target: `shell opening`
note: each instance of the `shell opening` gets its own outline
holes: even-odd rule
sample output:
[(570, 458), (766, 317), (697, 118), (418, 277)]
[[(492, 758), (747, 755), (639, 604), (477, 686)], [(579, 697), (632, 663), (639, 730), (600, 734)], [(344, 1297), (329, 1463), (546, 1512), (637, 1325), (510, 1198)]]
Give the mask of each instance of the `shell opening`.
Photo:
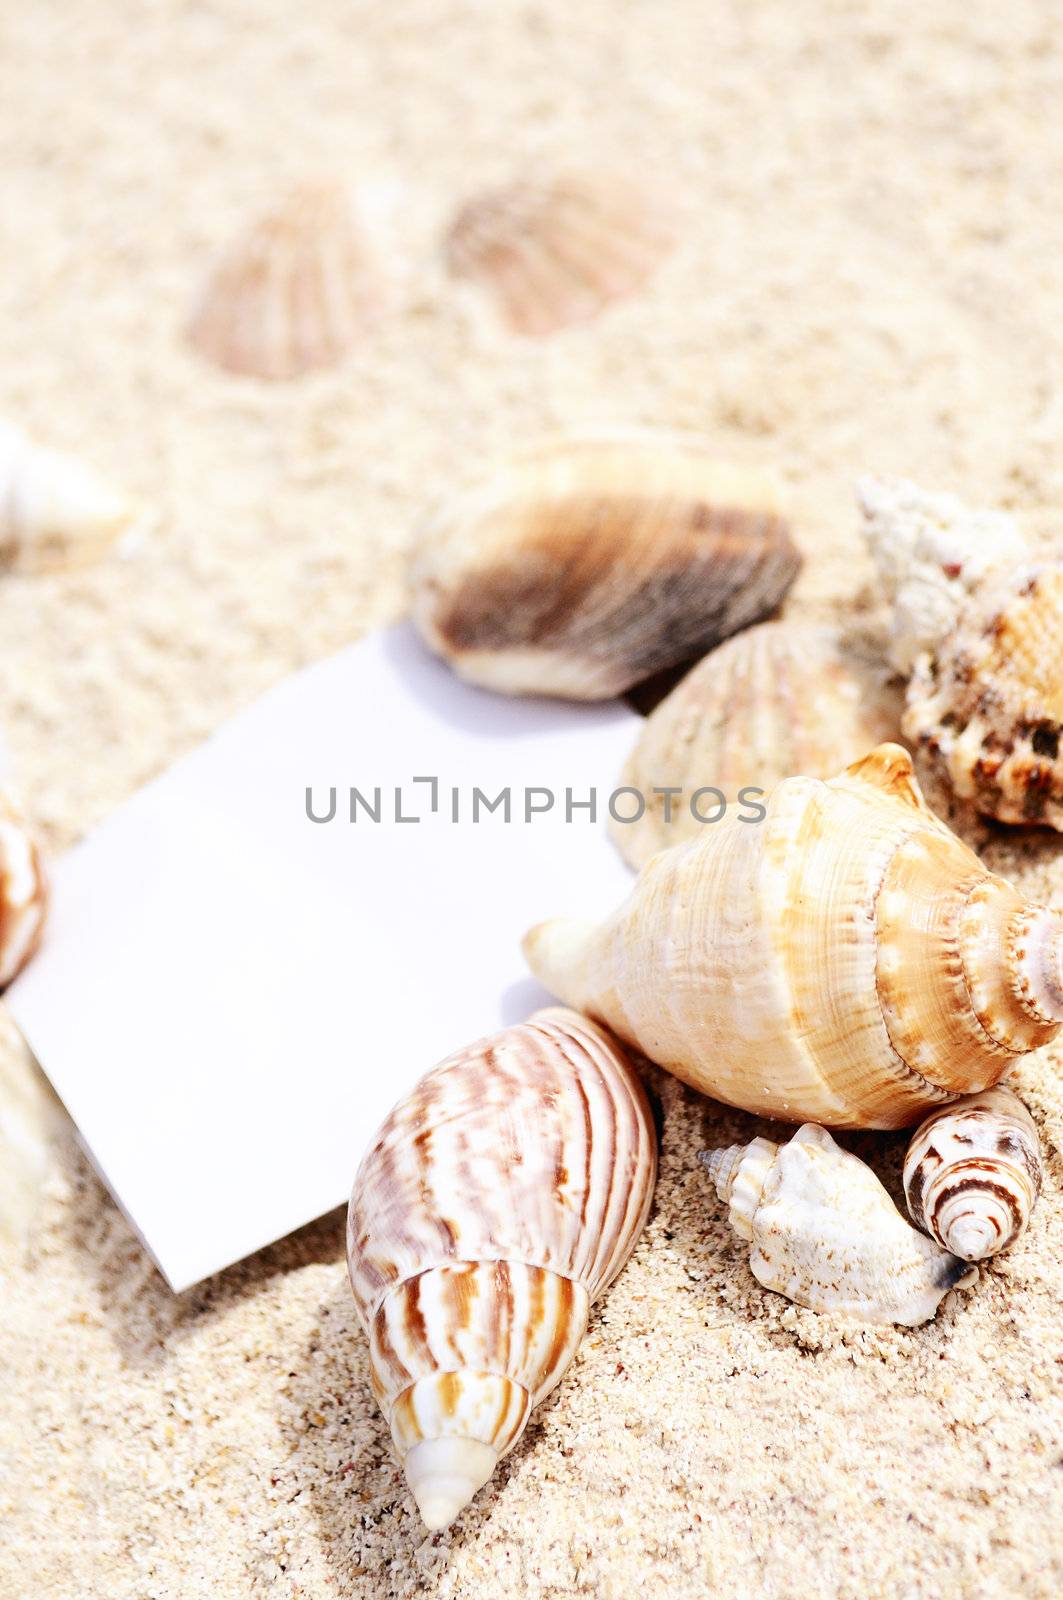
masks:
[(489, 1445), (474, 1439), (450, 1436), (421, 1441), (410, 1450), (404, 1461), (405, 1476), (425, 1526), (432, 1532), (447, 1527), (493, 1474), (498, 1459), (496, 1451)]

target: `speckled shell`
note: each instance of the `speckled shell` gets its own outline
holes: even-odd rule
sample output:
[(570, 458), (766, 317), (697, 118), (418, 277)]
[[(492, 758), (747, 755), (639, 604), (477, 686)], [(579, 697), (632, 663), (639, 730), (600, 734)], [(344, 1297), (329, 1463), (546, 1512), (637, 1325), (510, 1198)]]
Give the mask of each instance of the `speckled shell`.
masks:
[(548, 441), (446, 504), (423, 528), (411, 575), (413, 614), (425, 640), (463, 676), (487, 687), (513, 694), (549, 694), (578, 699), (607, 699), (673, 663), (691, 658), (775, 608), (801, 566), (770, 482), (718, 465), (697, 436), (640, 431)]
[(19, 427), (0, 421), (0, 565), (32, 574), (81, 566), (99, 557), (133, 524), (137, 513), (131, 501), (76, 458), (34, 442)]
[(1025, 902), (1006, 881), (990, 873), (925, 805), (905, 750), (886, 744), (830, 781), (786, 779), (770, 794), (763, 823), (744, 823), (733, 813), (691, 842), (650, 858), (626, 902), (601, 927), (569, 921), (543, 923), (525, 938), (525, 954), (534, 973), (554, 994), (598, 1019), (661, 1065), (711, 1097), (786, 1121), (858, 1127), (909, 1126), (935, 1106), (995, 1083), (1018, 1055), (1049, 1042), (1063, 1025), (1063, 916)]
[(955, 791), (983, 813), (1008, 823), (1043, 823), (1063, 831), (1063, 562), (1025, 562), (986, 578), (961, 609), (954, 626), (933, 652), (921, 656), (909, 684), (903, 726), (906, 734), (946, 777)]
[[(826, 628), (779, 619), (746, 629), (720, 645), (687, 674), (646, 720), (620, 781), (643, 795), (646, 810), (632, 822), (611, 821), (610, 830), (625, 859), (638, 868), (657, 850), (699, 836), (704, 827), (690, 804), (700, 787), (715, 787), (733, 804), (745, 788), (756, 790), (758, 799), (784, 778), (799, 775), (826, 778), (899, 732), (903, 695), (886, 670)], [(694, 802), (703, 814), (713, 811), (713, 795)], [(683, 790), (678, 796), (654, 792), (667, 788)]]
[(934, 650), (953, 628), (966, 599), (991, 571), (1027, 555), (1026, 541), (1016, 521), (1006, 513), (969, 508), (953, 494), (929, 493), (909, 481), (868, 477), (861, 480), (857, 490), (865, 537), (877, 570), (882, 594), (892, 607), (891, 658), (896, 668), (908, 676), (923, 653)]
[(677, 238), (677, 214), (661, 200), (660, 193), (623, 176), (575, 172), (549, 179), (531, 178), (479, 194), (464, 203), (451, 224), (446, 239), (446, 258), (452, 274), (477, 281), (491, 293), (512, 332), (539, 337), (594, 317), (608, 302), (631, 295), (647, 282), (671, 250)]
[(1028, 1110), (1011, 1090), (1001, 1086), (963, 1099), (931, 1115), (917, 1129), (908, 1148), (903, 1171), (904, 1190), (912, 1220), (946, 1248), (966, 1260), (981, 1260), (1007, 1248), (1025, 1231), (1040, 1191), (1043, 1173), (1038, 1133)]
[(339, 183), (318, 182), (295, 187), (276, 209), (252, 224), (211, 271), (187, 331), (191, 344), (215, 365), (231, 373), (268, 380), (288, 380), (338, 365), (388, 306), (389, 291), (354, 191)]
[(750, 1267), (759, 1283), (808, 1309), (872, 1323), (916, 1326), (932, 1318), (948, 1290), (975, 1282), (976, 1269), (915, 1231), (902, 1217), (874, 1173), (860, 1160), (839, 1147), (824, 1128), (808, 1123), (784, 1146), (760, 1137), (748, 1145), (713, 1151), (701, 1155), (721, 1199), (729, 1202), (729, 1218), (736, 1232), (751, 1244)]
[(36, 951), (42, 938), (47, 912), (48, 894), (46, 873), (41, 849), (13, 804), (0, 793), (0, 990), (10, 983)]
[(656, 1137), (646, 1094), (622, 1050), (593, 1024), (569, 1011), (547, 1010), (461, 1050), (426, 1075), (389, 1115), (358, 1170), (349, 1210), (348, 1261), (355, 1300), (370, 1341), (372, 1383), (427, 1526), (444, 1526), (468, 1502), (522, 1433), (533, 1406), (562, 1378), (585, 1330), (589, 1307), (625, 1264), (647, 1219), (656, 1173)]

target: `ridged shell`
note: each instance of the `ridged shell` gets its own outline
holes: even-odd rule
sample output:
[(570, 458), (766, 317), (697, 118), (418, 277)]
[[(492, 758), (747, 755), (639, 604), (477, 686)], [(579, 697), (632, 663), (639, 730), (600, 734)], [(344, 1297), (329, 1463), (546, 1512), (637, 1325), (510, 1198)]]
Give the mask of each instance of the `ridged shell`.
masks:
[(354, 191), (339, 183), (307, 183), (293, 190), (276, 209), (252, 224), (211, 271), (187, 334), (194, 347), (217, 366), (235, 374), (270, 380), (287, 380), (340, 364), (359, 338), (371, 329), (388, 303), (388, 290)]
[(651, 1109), (623, 1050), (586, 1019), (562, 1010), (549, 1010), (462, 1049), (426, 1075), (389, 1115), (358, 1170), (349, 1210), (348, 1261), (355, 1300), (370, 1341), (372, 1382), (423, 1518), (429, 1528), (444, 1527), (469, 1502), (522, 1432), (532, 1409), (563, 1375), (585, 1330), (590, 1305), (623, 1268), (646, 1221), (656, 1175), (656, 1142)]
[(948, 780), (956, 793), (985, 814), (1008, 823), (1043, 823), (1063, 831), (1063, 562), (1026, 562), (987, 577), (962, 608), (952, 630), (933, 651), (919, 658), (909, 684), (903, 726), (906, 734)]
[(910, 481), (864, 477), (857, 489), (864, 534), (878, 573), (883, 596), (892, 605), (891, 660), (907, 676), (923, 653), (934, 650), (955, 624), (964, 601), (993, 569), (1027, 555), (1026, 541), (1014, 518), (1004, 513), (970, 508), (952, 494), (927, 492)]
[(658, 853), (643, 868), (628, 900), (601, 926), (562, 920), (532, 929), (523, 946), (532, 971), (554, 994), (596, 1018), (675, 1075), (716, 1099), (787, 1121), (858, 1127), (908, 1126), (937, 1105), (996, 1083), (1016, 1056), (1049, 1042), (1063, 1025), (1063, 916), (1024, 902), (1010, 885), (990, 872), (926, 807), (905, 750), (885, 744), (830, 782), (795, 777), (779, 784), (766, 802), (766, 820), (751, 825), (732, 814), (686, 845)]
[(36, 951), (42, 938), (46, 918), (48, 897), (46, 873), (41, 849), (17, 810), (7, 798), (0, 794), (0, 990), (10, 983)]
[(550, 694), (576, 699), (605, 699), (675, 663), (691, 658), (775, 608), (792, 583), (801, 563), (769, 482), (718, 464), (696, 436), (646, 431), (548, 441), (446, 504), (423, 528), (411, 575), (414, 618), (426, 640), (464, 678), (512, 694)]
[(0, 421), (0, 564), (22, 572), (37, 573), (81, 566), (97, 558), (131, 527), (137, 512), (131, 501), (76, 458), (36, 443), (14, 425)]
[(511, 330), (524, 335), (541, 336), (594, 317), (609, 301), (631, 295), (646, 283), (673, 248), (677, 237), (676, 217), (657, 192), (626, 177), (576, 172), (545, 180), (523, 180), (476, 195), (462, 206), (450, 226), (446, 242), (447, 263), (455, 275), (475, 280), (490, 290)]
[(966, 1260), (980, 1260), (1008, 1248), (1026, 1228), (1040, 1192), (1043, 1174), (1038, 1130), (1024, 1105), (1010, 1089), (999, 1086), (963, 1099), (931, 1115), (916, 1129), (905, 1159), (903, 1181), (909, 1211), (914, 1222), (946, 1248)]
[[(694, 799), (701, 787), (715, 787), (733, 804), (747, 787), (761, 795), (791, 775), (827, 778), (899, 731), (903, 697), (885, 670), (826, 628), (780, 620), (745, 629), (718, 647), (693, 668), (648, 717), (620, 780), (645, 798), (645, 810), (632, 822), (611, 821), (611, 832), (625, 859), (638, 868), (657, 850), (698, 836), (707, 824), (697, 817), (715, 814), (712, 794)], [(670, 796), (656, 791), (669, 788), (683, 791)]]
[(814, 1311), (880, 1324), (920, 1325), (933, 1316), (946, 1292), (975, 1282), (977, 1270), (909, 1227), (872, 1171), (860, 1160), (839, 1147), (824, 1128), (808, 1123), (784, 1146), (760, 1137), (748, 1145), (714, 1151), (701, 1155), (722, 1199), (729, 1203), (729, 1218), (737, 1234), (751, 1243), (750, 1268), (760, 1284)]

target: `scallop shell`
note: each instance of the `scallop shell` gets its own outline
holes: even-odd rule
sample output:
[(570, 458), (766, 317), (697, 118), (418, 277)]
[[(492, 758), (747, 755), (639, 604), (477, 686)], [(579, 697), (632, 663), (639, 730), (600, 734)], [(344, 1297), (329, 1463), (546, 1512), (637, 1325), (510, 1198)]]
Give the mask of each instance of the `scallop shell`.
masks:
[(520, 1436), (535, 1405), (556, 1385), (569, 1365), (586, 1328), (589, 1307), (626, 1263), (648, 1215), (656, 1173), (656, 1132), (644, 1092), (623, 1051), (593, 1024), (568, 1011), (548, 1010), (459, 1051), (427, 1074), (387, 1117), (356, 1175), (348, 1222), (348, 1259), (355, 1302), (369, 1338), (372, 1382), (423, 1520), (430, 1529), (445, 1527), (472, 1498)]
[(980, 1260), (1006, 1249), (1025, 1231), (1040, 1191), (1043, 1174), (1038, 1132), (1028, 1110), (1011, 1090), (999, 1085), (980, 1094), (969, 1096), (931, 1115), (917, 1129), (908, 1148), (903, 1171), (904, 1190), (912, 1220), (952, 1253), (968, 1261)]
[(7, 987), (38, 949), (46, 920), (48, 895), (43, 853), (18, 811), (6, 797), (0, 794), (0, 989)]
[(637, 868), (659, 849), (699, 836), (713, 811), (713, 795), (697, 798), (700, 790), (716, 788), (730, 804), (749, 788), (758, 800), (784, 778), (799, 775), (825, 778), (899, 732), (903, 697), (881, 666), (863, 657), (830, 629), (780, 619), (749, 628), (723, 643), (694, 667), (647, 718), (620, 782), (638, 791), (646, 806), (631, 822), (611, 821), (611, 832), (624, 857)]
[(760, 1137), (750, 1143), (701, 1155), (721, 1199), (729, 1203), (729, 1218), (736, 1232), (751, 1244), (750, 1267), (760, 1284), (813, 1311), (855, 1318), (868, 1323), (918, 1326), (933, 1317), (946, 1292), (975, 1282), (978, 1271), (909, 1227), (872, 1171), (859, 1159), (840, 1148), (823, 1127), (806, 1123), (784, 1146)]
[(716, 1099), (786, 1121), (857, 1127), (905, 1127), (938, 1105), (995, 1084), (1015, 1058), (1054, 1039), (1063, 1023), (1063, 916), (1024, 901), (1007, 882), (991, 873), (926, 807), (905, 750), (885, 744), (829, 782), (800, 777), (782, 781), (770, 794), (763, 822), (751, 824), (731, 815), (695, 840), (654, 856), (644, 867), (627, 901), (600, 926), (564, 920), (542, 924), (525, 937), (524, 950), (533, 972), (553, 993), (597, 1019), (676, 1076)]
[(97, 558), (132, 526), (137, 511), (131, 501), (76, 458), (37, 443), (14, 425), (0, 421), (0, 565), (35, 574), (83, 565)]
[(287, 380), (340, 364), (359, 338), (373, 327), (389, 298), (368, 230), (353, 191), (340, 183), (307, 183), (293, 190), (277, 208), (248, 228), (211, 272), (187, 332), (192, 345), (217, 366), (234, 374), (272, 380)]
[(700, 439), (682, 434), (635, 432), (549, 441), (446, 504), (423, 530), (411, 577), (414, 618), (429, 645), (470, 681), (510, 694), (548, 694), (587, 700), (607, 698), (677, 662), (690, 659), (778, 606), (801, 566), (771, 486), (757, 477), (716, 464)]
[(479, 194), (460, 207), (446, 238), (447, 264), (456, 276), (473, 279), (491, 292), (511, 330), (520, 334), (541, 336), (592, 318), (610, 301), (632, 295), (650, 279), (677, 242), (677, 218), (658, 193), (626, 177), (576, 172), (545, 180), (523, 180)]

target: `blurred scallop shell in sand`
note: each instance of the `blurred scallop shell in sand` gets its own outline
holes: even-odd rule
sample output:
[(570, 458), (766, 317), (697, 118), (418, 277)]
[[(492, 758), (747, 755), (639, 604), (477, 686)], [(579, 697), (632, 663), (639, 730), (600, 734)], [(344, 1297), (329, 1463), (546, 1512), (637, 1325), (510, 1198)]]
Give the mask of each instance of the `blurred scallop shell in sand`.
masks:
[(932, 1113), (915, 1131), (907, 1152), (902, 1176), (911, 1219), (950, 1251), (966, 1260), (981, 1260), (1009, 1247), (1027, 1227), (1042, 1185), (1043, 1171), (1039, 1139), (1032, 1117), (1017, 1096), (1004, 1085), (997, 1086)]
[(132, 527), (138, 512), (132, 501), (78, 459), (32, 441), (20, 428), (0, 420), (0, 565), (19, 571), (38, 573), (82, 566), (99, 557)]
[(807, 1123), (783, 1146), (761, 1137), (746, 1145), (714, 1150), (700, 1155), (722, 1199), (729, 1204), (729, 1219), (736, 1232), (751, 1244), (750, 1268), (762, 1285), (809, 1309), (873, 1323), (916, 1326), (932, 1318), (948, 1290), (973, 1284), (978, 1271), (908, 1225), (869, 1166), (837, 1145), (825, 1128)]
[(0, 990), (12, 981), (39, 947), (45, 923), (48, 897), (46, 874), (41, 850), (16, 807), (0, 792)]
[[(648, 717), (620, 781), (640, 791), (646, 808), (636, 822), (610, 824), (615, 842), (631, 865), (638, 867), (660, 848), (684, 842), (702, 831), (689, 801), (701, 786), (714, 786), (732, 803), (746, 787), (769, 792), (780, 780), (799, 775), (826, 779), (899, 732), (903, 694), (886, 670), (828, 628), (778, 619), (744, 630), (719, 646), (694, 667)], [(680, 787), (682, 794), (668, 797), (654, 790)]]
[(249, 227), (211, 271), (187, 332), (192, 345), (217, 366), (235, 374), (271, 380), (288, 380), (338, 365), (386, 308), (390, 297), (358, 191), (339, 183), (317, 182), (296, 186), (276, 208)]
[(601, 1030), (572, 1012), (550, 1009), (471, 1044), (432, 1069), (390, 1112), (358, 1169), (348, 1216), (348, 1262), (355, 1302), (369, 1341), (372, 1385), (423, 1520), (430, 1529), (443, 1528), (470, 1501), (521, 1435), (535, 1406), (562, 1379), (586, 1330), (590, 1306), (620, 1272), (638, 1240), (650, 1208), (657, 1167), (656, 1135), (647, 1097), (623, 1050)]
[(545, 335), (593, 317), (610, 301), (631, 295), (647, 282), (677, 242), (677, 215), (654, 189), (625, 176), (573, 171), (550, 179), (529, 178), (473, 196), (460, 208), (450, 227), (446, 242), (447, 261), (454, 275), (474, 279), (491, 291), (512, 331), (527, 335)]
[(680, 661), (689, 660), (778, 606), (802, 564), (769, 479), (718, 463), (698, 436), (646, 430), (557, 439), (530, 450), (444, 505), (422, 529), (411, 572), (413, 616), (428, 644), (468, 680), (504, 693), (606, 699)]

